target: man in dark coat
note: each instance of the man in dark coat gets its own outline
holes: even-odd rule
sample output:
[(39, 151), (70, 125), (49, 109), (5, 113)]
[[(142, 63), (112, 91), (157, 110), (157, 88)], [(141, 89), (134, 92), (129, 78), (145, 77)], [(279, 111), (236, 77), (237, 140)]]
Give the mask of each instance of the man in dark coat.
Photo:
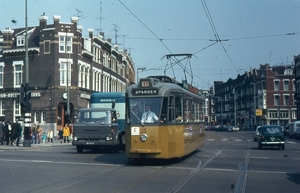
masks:
[(9, 145), (9, 143), (11, 136), (11, 127), (9, 121), (5, 121), (4, 129), (5, 127), (4, 131), (5, 129), (5, 135), (6, 145)]
[(0, 122), (0, 144), (3, 145), (4, 143), (5, 130), (4, 125), (1, 120)]
[(22, 130), (21, 126), (18, 122), (14, 122), (16, 123), (13, 123), (11, 127), (12, 127), (12, 138), (11, 145), (13, 145), (15, 140), (17, 139), (16, 145), (19, 146), (20, 138)]

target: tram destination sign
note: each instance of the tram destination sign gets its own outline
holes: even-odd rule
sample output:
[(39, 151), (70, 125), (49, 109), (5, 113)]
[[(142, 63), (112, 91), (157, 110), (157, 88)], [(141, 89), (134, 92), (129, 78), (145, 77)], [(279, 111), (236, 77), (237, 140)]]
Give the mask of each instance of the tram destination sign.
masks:
[(158, 95), (158, 89), (134, 89), (132, 92), (133, 95)]

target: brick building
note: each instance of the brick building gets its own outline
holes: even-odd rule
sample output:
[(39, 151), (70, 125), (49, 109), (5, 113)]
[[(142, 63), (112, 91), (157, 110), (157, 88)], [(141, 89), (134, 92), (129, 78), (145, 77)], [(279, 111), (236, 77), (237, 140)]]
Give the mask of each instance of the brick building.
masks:
[(294, 82), (295, 82), (294, 65), (286, 66), (276, 66), (270, 67), (269, 63), (264, 65), (260, 65), (260, 69), (254, 69), (241, 75), (238, 75), (236, 79), (229, 79), (227, 82), (215, 81), (214, 85), (215, 95), (219, 100), (215, 100), (215, 105), (213, 106), (218, 124), (227, 125), (237, 125), (243, 129), (253, 129), (254, 125), (275, 124), (285, 126), (289, 123), (296, 120), (296, 106), (294, 98), (295, 90)]
[[(92, 92), (125, 92), (126, 87), (135, 80), (135, 72), (132, 59), (126, 51), (118, 50), (118, 45), (113, 45), (110, 38), (105, 38), (103, 32), (94, 36), (93, 30), (89, 29), (89, 37), (82, 37), (82, 27), (77, 25), (78, 17), (72, 17), (70, 22), (60, 22), (60, 16), (53, 16), (54, 24), (47, 24), (48, 17), (44, 15), (39, 17), (39, 26), (28, 27), (28, 47), (29, 63), (28, 67), (29, 81), (29, 90), (31, 94), (30, 102), (32, 107), (32, 122), (39, 124), (45, 129), (50, 128), (56, 130), (69, 121), (73, 122), (74, 115), (78, 109), (89, 106), (89, 97)], [(15, 121), (21, 117), (21, 111), (20, 104), (17, 97), (21, 84), (25, 84), (25, 28), (14, 29), (6, 28), (0, 32), (0, 121)], [(66, 117), (67, 105), (67, 101), (69, 101), (70, 118)], [(67, 100), (66, 90), (69, 90), (69, 99)]]

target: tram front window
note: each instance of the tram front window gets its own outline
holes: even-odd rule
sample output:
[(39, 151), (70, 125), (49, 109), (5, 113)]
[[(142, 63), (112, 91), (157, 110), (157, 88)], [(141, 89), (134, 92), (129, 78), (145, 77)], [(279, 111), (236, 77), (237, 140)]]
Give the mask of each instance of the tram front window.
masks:
[(159, 118), (161, 117), (161, 108), (162, 98), (135, 98), (129, 100), (130, 108), (130, 119), (132, 123), (143, 123), (141, 124), (148, 123), (155, 123), (159, 122)]

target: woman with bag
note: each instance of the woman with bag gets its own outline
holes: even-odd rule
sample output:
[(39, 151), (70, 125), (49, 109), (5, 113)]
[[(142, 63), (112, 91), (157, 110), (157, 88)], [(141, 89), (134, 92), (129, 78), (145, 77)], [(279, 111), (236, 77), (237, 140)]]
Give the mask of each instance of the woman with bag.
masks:
[(65, 144), (67, 140), (68, 143), (69, 142), (70, 130), (67, 123), (66, 125), (65, 123), (65, 127), (63, 129), (63, 138)]

